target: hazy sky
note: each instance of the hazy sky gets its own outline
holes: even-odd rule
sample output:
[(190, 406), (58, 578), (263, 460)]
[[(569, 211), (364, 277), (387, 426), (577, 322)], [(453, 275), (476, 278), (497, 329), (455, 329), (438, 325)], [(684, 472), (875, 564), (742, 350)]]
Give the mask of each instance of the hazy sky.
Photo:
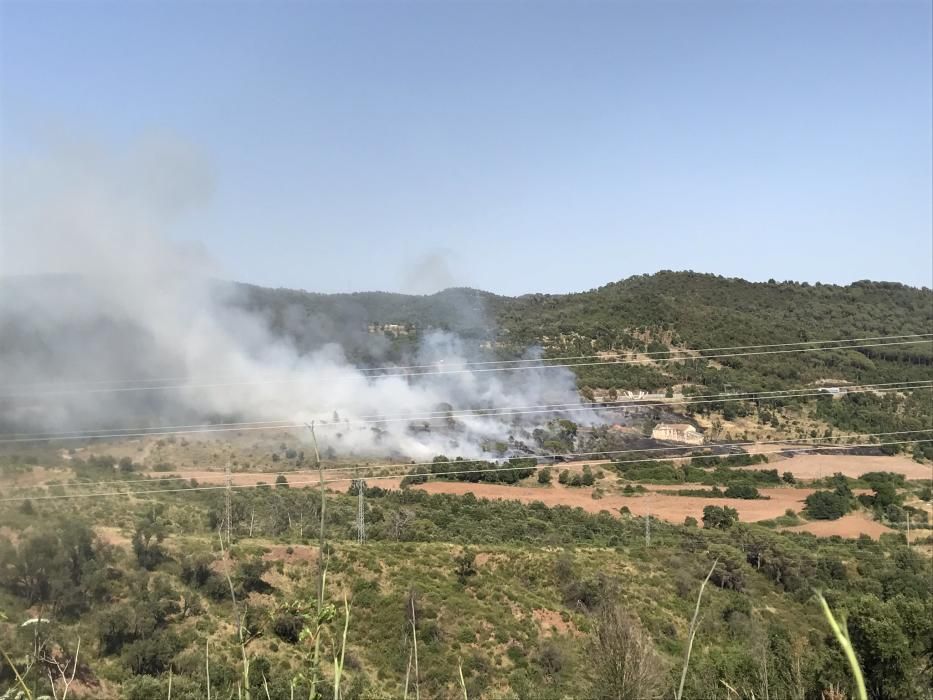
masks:
[(164, 167), (142, 174), (142, 183), (158, 179), (161, 195), (196, 203), (165, 224), (168, 236), (200, 246), (225, 277), (262, 284), (328, 291), (379, 289), (423, 292), (457, 284), (510, 293), (581, 290), (639, 273), (686, 268), (732, 276), (838, 282), (869, 278), (933, 286), (933, 20), (930, 2), (567, 2), (24, 2), (1, 1), (2, 158), (6, 167), (77, 143), (119, 159), (142, 144), (167, 143), (183, 163), (197, 162), (206, 179)]

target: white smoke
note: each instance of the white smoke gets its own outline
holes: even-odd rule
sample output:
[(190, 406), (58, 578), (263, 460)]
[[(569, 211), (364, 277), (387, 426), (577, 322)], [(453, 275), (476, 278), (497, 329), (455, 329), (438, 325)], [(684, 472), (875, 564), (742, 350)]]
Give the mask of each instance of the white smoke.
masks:
[[(167, 421), (222, 416), (245, 420), (318, 421), (322, 440), (340, 452), (397, 455), (420, 459), (442, 452), (477, 457), (484, 444), (527, 433), (528, 423), (542, 423), (554, 415), (458, 416), (451, 430), (442, 413), (443, 409), (510, 408), (579, 402), (572, 374), (565, 370), (502, 372), (469, 371), (476, 350), (448, 333), (423, 334), (418, 352), (406, 361), (445, 372), (418, 378), (372, 376), (353, 367), (336, 341), (302, 354), (282, 334), (270, 332), (268, 317), (246, 311), (233, 286), (215, 283), (223, 272), (198, 248), (173, 241), (170, 234), (185, 215), (208, 200), (213, 186), (212, 173), (196, 149), (173, 139), (146, 142), (119, 159), (86, 145), (56, 148), (55, 155), (4, 166), (0, 260), (0, 328), (6, 337), (0, 352), (0, 379), (9, 412), (51, 430), (118, 427), (134, 420), (157, 426)], [(138, 391), (136, 379), (161, 379), (158, 390)], [(315, 331), (337, 341), (343, 329), (323, 326)], [(68, 275), (63, 278), (9, 278), (26, 273)], [(315, 323), (299, 316), (289, 323)], [(433, 420), (398, 420), (434, 415)], [(16, 387), (32, 397), (24, 402)], [(76, 381), (89, 382), (70, 392)], [(383, 423), (364, 423), (381, 416)]]

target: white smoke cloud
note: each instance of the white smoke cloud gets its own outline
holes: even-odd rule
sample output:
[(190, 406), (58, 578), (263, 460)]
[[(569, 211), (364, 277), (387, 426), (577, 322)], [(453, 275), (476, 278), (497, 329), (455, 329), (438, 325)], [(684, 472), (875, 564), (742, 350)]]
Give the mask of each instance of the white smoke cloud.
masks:
[[(428, 458), (440, 452), (476, 456), (485, 442), (520, 434), (520, 417), (463, 416), (451, 432), (442, 418), (431, 420), (427, 432), (395, 418), (425, 416), (448, 404), (454, 410), (578, 403), (572, 375), (565, 370), (536, 370), (504, 373), (465, 371), (476, 351), (448, 333), (426, 333), (411, 364), (436, 366), (449, 374), (421, 378), (373, 377), (352, 367), (339, 343), (324, 343), (311, 352), (299, 353), (290, 341), (270, 331), (268, 317), (244, 310), (234, 287), (214, 282), (222, 273), (200, 249), (171, 240), (172, 227), (189, 211), (207, 202), (213, 188), (213, 174), (198, 150), (180, 140), (148, 140), (117, 159), (101, 148), (73, 144), (27, 162), (4, 165), (0, 257), (0, 329), (6, 337), (0, 364), (0, 384), (34, 393), (50, 389), (56, 397), (8, 400), (7, 413), (51, 429), (102, 428), (145, 420), (150, 426), (182, 418), (203, 420), (207, 416), (234, 416), (242, 420), (330, 420), (322, 426), (321, 439), (339, 452)], [(155, 377), (175, 378), (159, 391), (133, 391), (134, 384), (95, 384), (96, 392), (61, 393), (64, 381), (110, 382)], [(34, 273), (68, 275), (63, 278), (9, 278)], [(375, 416), (390, 418), (376, 427), (358, 422)], [(321, 327), (318, 334), (340, 338), (334, 327)], [(316, 323), (296, 316), (290, 324)], [(541, 415), (532, 415), (531, 422), (543, 422)]]

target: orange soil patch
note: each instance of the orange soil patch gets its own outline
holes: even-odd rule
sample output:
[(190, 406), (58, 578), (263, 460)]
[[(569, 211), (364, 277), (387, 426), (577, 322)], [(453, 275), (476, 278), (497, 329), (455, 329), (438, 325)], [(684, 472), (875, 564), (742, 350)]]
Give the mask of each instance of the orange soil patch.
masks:
[(728, 506), (737, 510), (742, 521), (749, 522), (772, 519), (784, 514), (787, 509), (798, 511), (803, 509), (805, 499), (814, 489), (782, 488), (763, 488), (758, 491), (769, 499), (753, 500), (677, 496), (657, 493), (657, 490), (698, 487), (690, 484), (669, 486), (648, 485), (649, 493), (639, 496), (607, 495), (599, 499), (592, 499), (590, 488), (571, 488), (560, 485), (543, 488), (494, 484), (434, 481), (412, 487), (431, 493), (443, 493), (459, 495), (471, 493), (478, 498), (514, 500), (526, 503), (541, 502), (548, 506), (562, 505), (581, 508), (593, 514), (605, 510), (618, 517), (620, 508), (626, 505), (634, 516), (643, 516), (648, 514), (672, 523), (681, 524), (688, 515), (701, 520), (704, 507), (709, 505)]
[(532, 612), (532, 617), (538, 625), (544, 638), (556, 635), (565, 635), (570, 634), (574, 636), (579, 636), (580, 632), (575, 626), (563, 620), (559, 612), (551, 610), (539, 608), (535, 608)]
[[(592, 499), (590, 488), (567, 488), (559, 485), (547, 488), (479, 483), (433, 481), (415, 487), (430, 493), (444, 493), (462, 495), (470, 493), (479, 498), (514, 500), (526, 503), (539, 501), (549, 506), (563, 505), (580, 508), (595, 514), (603, 510), (616, 514), (621, 507), (627, 506), (634, 515), (643, 515), (649, 512), (654, 516), (675, 523), (682, 523), (686, 516), (701, 517), (703, 508), (709, 505), (727, 505), (736, 509), (744, 522), (770, 519), (782, 515), (789, 508), (799, 511), (803, 506), (803, 501), (813, 490), (784, 488), (760, 489), (761, 494), (769, 496), (770, 500), (750, 500), (677, 496), (652, 493), (640, 496), (606, 495), (600, 499)], [(676, 489), (684, 486), (655, 486), (651, 489)]]
[[(269, 561), (274, 561), (281, 560), (287, 563), (294, 563), (300, 561), (308, 562), (312, 563), (317, 561), (318, 552), (318, 548), (305, 545), (271, 545), (268, 552), (263, 555), (263, 559)], [(287, 551), (291, 547), (291, 554)]]
[(821, 537), (827, 537), (835, 535), (848, 538), (856, 538), (863, 533), (876, 539), (885, 533), (895, 532), (896, 531), (876, 521), (872, 520), (864, 513), (852, 513), (835, 520), (814, 520), (801, 525), (783, 528), (785, 531), (798, 532), (808, 532)]
[(833, 454), (807, 454), (786, 458), (777, 459), (773, 457), (768, 465), (757, 465), (743, 468), (753, 469), (776, 468), (781, 472), (790, 471), (797, 477), (803, 479), (815, 479), (840, 473), (850, 477), (857, 477), (872, 471), (885, 471), (901, 474), (910, 479), (933, 479), (933, 466), (920, 464), (903, 455), (887, 456), (876, 456)]

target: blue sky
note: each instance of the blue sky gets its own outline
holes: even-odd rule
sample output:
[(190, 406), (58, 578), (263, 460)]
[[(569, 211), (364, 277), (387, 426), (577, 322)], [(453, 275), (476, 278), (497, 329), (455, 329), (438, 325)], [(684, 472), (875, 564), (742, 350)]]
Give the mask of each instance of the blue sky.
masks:
[(691, 269), (757, 280), (772, 278), (844, 283), (867, 278), (933, 286), (933, 20), (930, 2), (572, 2), (107, 2), (3, 2), (0, 40), (2, 158), (8, 163), (44, 152), (55, 139), (86, 141), (116, 154), (154, 138), (190, 148), (210, 174), (210, 194), (166, 226), (166, 236), (200, 245), (230, 279), (319, 291), (392, 290), (423, 292), (461, 284), (509, 294), (582, 290), (628, 276), (665, 269)]

